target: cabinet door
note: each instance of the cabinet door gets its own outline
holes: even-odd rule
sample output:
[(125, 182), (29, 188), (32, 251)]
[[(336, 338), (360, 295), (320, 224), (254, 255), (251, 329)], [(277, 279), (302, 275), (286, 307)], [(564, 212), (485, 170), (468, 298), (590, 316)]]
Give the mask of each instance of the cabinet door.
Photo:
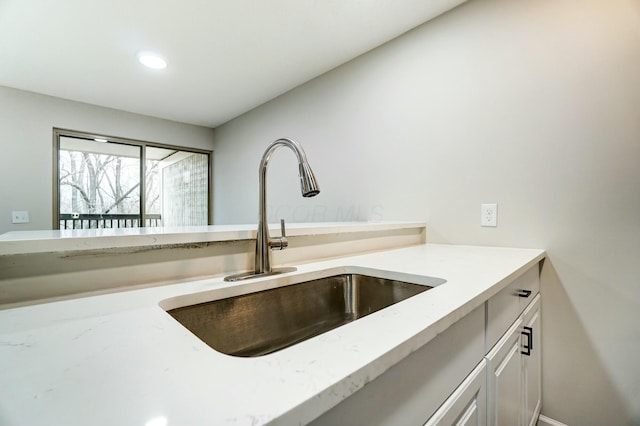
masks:
[(489, 373), (488, 398), (488, 424), (492, 426), (518, 426), (522, 424), (522, 362), (520, 342), (521, 336), (522, 317), (520, 317), (487, 355)]
[(486, 415), (485, 411), (486, 403), (486, 379), (487, 375), (486, 362), (484, 359), (482, 361), (434, 414), (424, 426), (448, 426), (452, 425), (461, 426), (484, 426), (486, 423)]
[(525, 426), (535, 426), (541, 409), (541, 353), (540, 346), (541, 336), (540, 332), (541, 328), (540, 315), (540, 297), (538, 296), (527, 309), (524, 314), (524, 320), (525, 332), (522, 343), (523, 349), (523, 381)]

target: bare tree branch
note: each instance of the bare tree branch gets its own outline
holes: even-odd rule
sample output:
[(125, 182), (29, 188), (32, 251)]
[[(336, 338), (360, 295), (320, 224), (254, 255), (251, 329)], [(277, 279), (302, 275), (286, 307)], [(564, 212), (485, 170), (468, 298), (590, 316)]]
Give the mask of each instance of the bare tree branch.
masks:
[(85, 202), (85, 203), (89, 204), (90, 201), (89, 198), (82, 187), (81, 187), (75, 183), (71, 182), (60, 182), (60, 185), (65, 185), (70, 186), (74, 188), (78, 191)]
[(109, 208), (104, 211), (104, 214), (108, 214), (112, 208), (119, 204), (121, 202), (129, 196), (129, 195), (141, 184), (137, 183), (125, 193), (120, 198), (115, 200), (115, 201)]

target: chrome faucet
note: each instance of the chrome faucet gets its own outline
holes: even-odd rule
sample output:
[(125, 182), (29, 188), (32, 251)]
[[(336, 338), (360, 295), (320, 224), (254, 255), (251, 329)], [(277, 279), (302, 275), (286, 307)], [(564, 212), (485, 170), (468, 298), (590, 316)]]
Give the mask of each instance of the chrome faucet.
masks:
[(273, 142), (268, 146), (261, 159), (259, 170), (259, 218), (256, 243), (254, 270), (225, 277), (224, 281), (235, 281), (262, 276), (266, 276), (295, 271), (296, 267), (272, 268), (271, 263), (271, 250), (283, 250), (289, 245), (286, 236), (284, 220), (281, 220), (281, 238), (270, 238), (267, 219), (266, 182), (267, 167), (272, 154), (281, 146), (286, 146), (294, 152), (298, 160), (299, 174), (302, 197), (312, 197), (317, 195), (320, 191), (313, 173), (308, 163), (305, 152), (300, 144), (288, 138), (282, 138)]

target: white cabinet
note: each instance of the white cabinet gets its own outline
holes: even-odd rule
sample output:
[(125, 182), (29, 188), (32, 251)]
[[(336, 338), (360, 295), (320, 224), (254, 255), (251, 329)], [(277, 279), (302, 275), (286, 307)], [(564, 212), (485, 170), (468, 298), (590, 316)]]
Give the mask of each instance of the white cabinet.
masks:
[(540, 411), (541, 398), (540, 341), (540, 296), (538, 295), (512, 325), (505, 334), (491, 350), (486, 357), (488, 364), (488, 424), (492, 426), (526, 426), (535, 425)]
[(398, 425), (455, 426), (534, 426), (540, 411), (540, 315), (539, 270), (537, 265), (528, 270), (478, 308), (465, 316), (431, 341), (358, 391), (313, 421), (311, 426), (340, 425), (394, 426)]
[(486, 392), (487, 374), (486, 361), (482, 360), (481, 362), (427, 422), (424, 426), (447, 426), (451, 425), (462, 426), (483, 426), (486, 422)]
[[(541, 378), (539, 340), (540, 336), (540, 315), (539, 270), (537, 266), (531, 268), (486, 302), (485, 353), (486, 365), (482, 362), (465, 380), (443, 404), (426, 424), (430, 426), (459, 425), (524, 426), (535, 426), (540, 411), (541, 397)], [(487, 374), (480, 377), (479, 373), (480, 369)]]

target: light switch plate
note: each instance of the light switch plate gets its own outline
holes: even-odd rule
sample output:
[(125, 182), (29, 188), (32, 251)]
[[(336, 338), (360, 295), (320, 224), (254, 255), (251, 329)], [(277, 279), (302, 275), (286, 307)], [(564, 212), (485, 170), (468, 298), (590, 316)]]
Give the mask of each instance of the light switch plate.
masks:
[(497, 227), (497, 204), (481, 204), (481, 226), (486, 227)]
[(29, 223), (29, 212), (27, 211), (12, 211), (12, 223), (14, 224)]

